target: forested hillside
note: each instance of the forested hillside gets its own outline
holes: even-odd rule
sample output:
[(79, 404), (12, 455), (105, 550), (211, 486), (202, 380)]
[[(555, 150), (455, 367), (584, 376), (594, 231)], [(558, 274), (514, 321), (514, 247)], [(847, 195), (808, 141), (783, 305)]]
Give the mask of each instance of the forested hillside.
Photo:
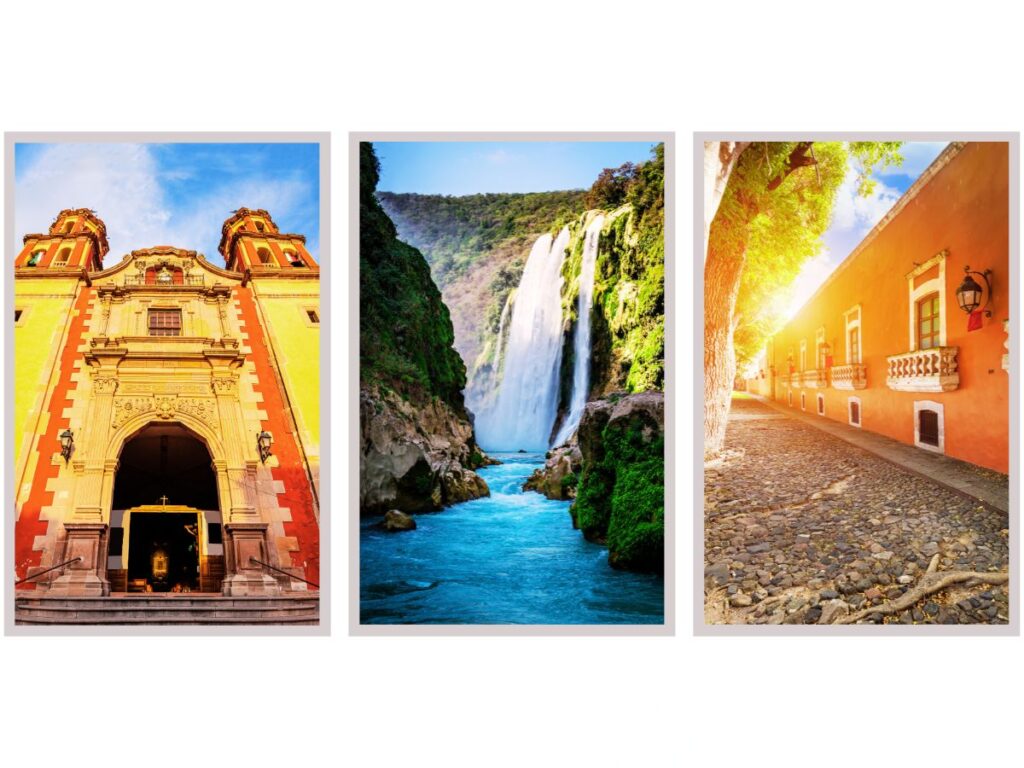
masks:
[(402, 239), (420, 250), (430, 265), (432, 275), (450, 311), (455, 335), (455, 345), (471, 372), (487, 340), (496, 333), (502, 308), (510, 291), (518, 284), (532, 243), (541, 234), (559, 228), (580, 213), (586, 191), (575, 190), (521, 194), (482, 194), (459, 197), (438, 195), (398, 194), (382, 191), (377, 196), (388, 215), (394, 222)]

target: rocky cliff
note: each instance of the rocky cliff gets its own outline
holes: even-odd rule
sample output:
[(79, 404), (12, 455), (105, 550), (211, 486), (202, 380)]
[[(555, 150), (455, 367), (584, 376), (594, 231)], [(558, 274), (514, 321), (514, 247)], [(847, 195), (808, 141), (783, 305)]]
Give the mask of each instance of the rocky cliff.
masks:
[(587, 225), (599, 212), (605, 215), (596, 263), (591, 324), (593, 337), (590, 396), (595, 398), (617, 390), (642, 391), (664, 387), (664, 146), (656, 145), (648, 161), (605, 170), (590, 189), (515, 195), (450, 196), (377, 193), (385, 209), (394, 220), (402, 238), (422, 249), (454, 322), (455, 344), (468, 370), (466, 396), (469, 407), (478, 412), (488, 403), (498, 379), (502, 356), (498, 345), (503, 313), (507, 318), (531, 245), (540, 235), (569, 226), (570, 239), (562, 272), (564, 326), (560, 402), (563, 411), (571, 398), (574, 332), (577, 319), (578, 280)]
[(369, 515), (395, 508), (412, 513), (440, 509), (443, 505), (489, 494), (486, 483), (472, 471), (487, 460), (476, 444), (471, 420), (463, 403), (466, 369), (454, 347), (452, 321), (421, 253), (398, 239), (396, 229), (374, 196), (380, 168), (371, 144), (363, 144), (360, 149), (360, 511)]
[(613, 567), (645, 572), (664, 573), (664, 394), (658, 390), (621, 396), (616, 394), (587, 404), (577, 434), (580, 458), (578, 486), (571, 512), (574, 524), (588, 540), (604, 543), (609, 547), (609, 562)]

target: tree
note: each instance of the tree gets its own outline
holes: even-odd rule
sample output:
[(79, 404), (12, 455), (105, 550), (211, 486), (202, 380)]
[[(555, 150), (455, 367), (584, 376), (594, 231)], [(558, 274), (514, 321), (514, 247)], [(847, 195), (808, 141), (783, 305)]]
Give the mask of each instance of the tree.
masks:
[[(901, 164), (900, 142), (752, 142), (736, 158), (730, 152), (723, 162), (710, 161), (716, 182), (710, 186), (705, 178), (705, 206), (718, 204), (707, 231), (704, 286), (705, 326), (704, 334), (705, 458), (713, 457), (722, 450), (737, 362), (735, 340), (743, 339), (745, 353), (762, 344), (772, 330), (764, 312), (776, 291), (791, 284), (803, 263), (820, 251), (821, 237), (830, 222), (836, 192), (845, 177), (851, 157), (859, 166), (858, 192), (867, 195), (873, 188), (870, 172), (879, 165)], [(709, 148), (705, 147), (705, 166), (707, 170)], [(733, 164), (731, 172), (725, 173), (729, 161)]]

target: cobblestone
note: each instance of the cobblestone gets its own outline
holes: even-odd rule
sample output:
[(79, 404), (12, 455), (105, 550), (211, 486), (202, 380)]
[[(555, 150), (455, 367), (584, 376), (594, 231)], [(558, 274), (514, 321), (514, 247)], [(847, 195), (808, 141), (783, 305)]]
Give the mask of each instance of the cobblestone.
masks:
[[(1004, 571), (1008, 569), (1008, 525), (1006, 515), (903, 469), (870, 453), (750, 399), (735, 399), (727, 433), (726, 460), (705, 470), (705, 603), (707, 621), (733, 623), (816, 623), (846, 613), (843, 603), (852, 611), (898, 598), (918, 581), (934, 555), (939, 555), (939, 570)], [(930, 596), (900, 615), (867, 617), (885, 623), (1006, 623), (1008, 619), (1008, 586), (959, 585)]]

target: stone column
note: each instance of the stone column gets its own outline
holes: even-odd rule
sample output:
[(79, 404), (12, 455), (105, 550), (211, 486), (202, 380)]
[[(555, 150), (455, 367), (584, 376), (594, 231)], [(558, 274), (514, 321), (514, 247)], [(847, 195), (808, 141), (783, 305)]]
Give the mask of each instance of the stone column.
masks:
[(225, 562), (223, 593), (230, 596), (280, 594), (281, 588), (278, 582), (263, 565), (253, 562), (253, 559), (270, 564), (270, 550), (267, 533), (268, 523), (261, 520), (257, 512), (255, 494), (255, 470), (249, 465), (255, 462), (245, 454), (255, 451), (255, 435), (251, 436), (252, 447), (246, 440), (243, 417), (239, 400), (237, 376), (229, 370), (215, 369), (212, 380), (222, 432), (221, 439), (227, 456), (214, 462), (219, 482), (227, 488), (220, 493), (223, 521)]
[(51, 583), (50, 593), (57, 595), (109, 595), (109, 582), (106, 577), (108, 534), (107, 512), (104, 503), (104, 481), (109, 465), (105, 456), (113, 407), (113, 398), (118, 385), (117, 375), (101, 369), (92, 379), (92, 394), (85, 423), (79, 432), (74, 451), (76, 456), (72, 468), (75, 478), (74, 504), (71, 517), (64, 525), (66, 536), (62, 561), (77, 557), (82, 557)]

